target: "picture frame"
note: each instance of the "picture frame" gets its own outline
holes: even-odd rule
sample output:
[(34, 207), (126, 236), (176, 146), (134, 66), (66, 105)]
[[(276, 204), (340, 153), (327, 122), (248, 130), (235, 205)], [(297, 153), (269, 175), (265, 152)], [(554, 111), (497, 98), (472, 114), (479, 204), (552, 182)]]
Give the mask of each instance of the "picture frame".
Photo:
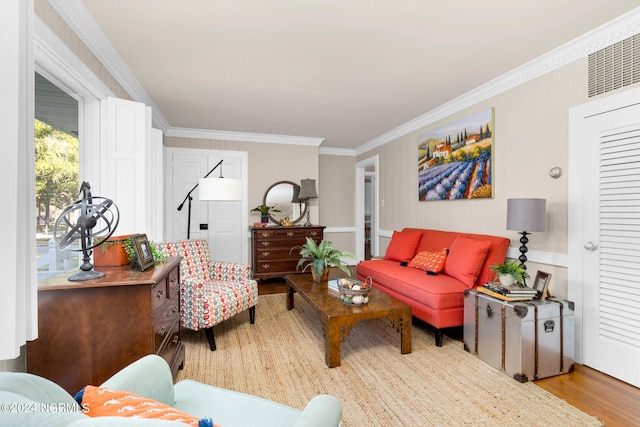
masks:
[(537, 291), (537, 298), (541, 299), (545, 299), (548, 297), (550, 297), (549, 286), (552, 275), (549, 273), (538, 271), (535, 278), (532, 288)]
[(155, 265), (153, 254), (151, 250), (150, 244), (147, 238), (146, 234), (139, 234), (130, 237), (133, 249), (135, 253), (134, 259), (132, 261), (132, 268), (143, 271)]
[(488, 108), (419, 135), (418, 156), (418, 201), (426, 201), (489, 198), (494, 198), (494, 150), (495, 112), (494, 108)]

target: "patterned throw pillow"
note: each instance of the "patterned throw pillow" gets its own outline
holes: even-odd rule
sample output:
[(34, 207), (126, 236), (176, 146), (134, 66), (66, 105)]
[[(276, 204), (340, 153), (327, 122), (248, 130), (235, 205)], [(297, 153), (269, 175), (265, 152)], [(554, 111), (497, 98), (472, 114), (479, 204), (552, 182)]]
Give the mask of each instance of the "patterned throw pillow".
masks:
[(148, 418), (179, 422), (196, 427), (220, 427), (212, 422), (210, 419), (199, 419), (165, 404), (128, 392), (88, 385), (76, 395), (76, 400), (81, 402), (82, 412), (91, 417), (110, 416)]
[(439, 273), (443, 270), (448, 252), (446, 248), (438, 252), (422, 251), (417, 254), (409, 263), (408, 266), (414, 268), (421, 269), (427, 272), (435, 273)]

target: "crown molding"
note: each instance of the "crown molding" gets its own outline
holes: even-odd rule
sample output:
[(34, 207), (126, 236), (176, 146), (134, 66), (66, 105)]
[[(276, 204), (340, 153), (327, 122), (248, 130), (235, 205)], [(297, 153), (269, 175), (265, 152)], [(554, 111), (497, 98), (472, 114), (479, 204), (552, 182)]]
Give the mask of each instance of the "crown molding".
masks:
[(353, 149), (340, 148), (332, 147), (321, 147), (319, 150), (319, 154), (324, 155), (331, 155), (340, 156), (355, 157), (357, 152)]
[(148, 106), (152, 107), (152, 118), (154, 126), (165, 132), (170, 126), (166, 119), (113, 46), (84, 6), (80, 0), (48, 0), (49, 3), (71, 29), (134, 101), (143, 102)]
[(606, 47), (639, 33), (640, 29), (640, 8), (637, 8), (569, 42), (466, 93), (406, 123), (383, 134), (356, 148), (357, 156), (453, 114), (548, 73)]
[(256, 142), (265, 143), (297, 145), (318, 146), (324, 141), (324, 138), (305, 137), (297, 136), (280, 135), (240, 132), (199, 129), (172, 127), (165, 132), (166, 136), (175, 137), (206, 139), (232, 141)]

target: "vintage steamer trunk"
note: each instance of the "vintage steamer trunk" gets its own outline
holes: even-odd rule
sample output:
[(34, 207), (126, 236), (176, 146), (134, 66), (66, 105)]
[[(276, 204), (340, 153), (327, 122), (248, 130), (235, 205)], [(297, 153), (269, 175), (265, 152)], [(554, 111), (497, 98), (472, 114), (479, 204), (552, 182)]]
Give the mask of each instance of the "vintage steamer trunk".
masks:
[(464, 330), (463, 334), (465, 350), (521, 382), (543, 378), (573, 371), (574, 355), (574, 304), (569, 301), (554, 298), (547, 300), (534, 300), (523, 302), (506, 302), (478, 292), (474, 290), (465, 291), (464, 318)]

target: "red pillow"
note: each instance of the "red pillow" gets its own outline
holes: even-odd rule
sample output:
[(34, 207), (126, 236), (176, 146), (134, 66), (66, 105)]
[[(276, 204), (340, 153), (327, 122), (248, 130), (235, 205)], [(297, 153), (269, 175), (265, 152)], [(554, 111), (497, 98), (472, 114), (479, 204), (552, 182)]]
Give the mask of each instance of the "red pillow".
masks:
[(417, 254), (409, 263), (408, 266), (414, 268), (421, 269), (427, 272), (436, 273), (442, 272), (448, 252), (446, 248), (438, 252), (422, 251)]
[(469, 288), (473, 287), (478, 277), (491, 244), (489, 241), (478, 240), (458, 235), (451, 245), (450, 250), (445, 262), (444, 273), (462, 282)]
[(404, 261), (408, 261), (412, 259), (419, 242), (422, 233), (413, 231), (401, 231), (403, 232), (394, 231), (385, 255), (384, 259), (403, 262)]

